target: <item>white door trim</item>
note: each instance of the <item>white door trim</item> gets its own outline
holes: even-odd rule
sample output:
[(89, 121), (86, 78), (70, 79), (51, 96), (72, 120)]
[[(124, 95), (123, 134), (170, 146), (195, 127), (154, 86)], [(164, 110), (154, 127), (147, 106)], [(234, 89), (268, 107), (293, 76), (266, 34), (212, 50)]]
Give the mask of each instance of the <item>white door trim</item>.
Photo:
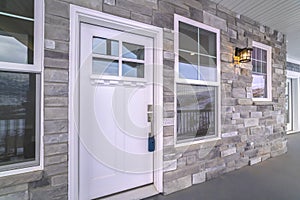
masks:
[(78, 131), (76, 121), (76, 116), (74, 115), (75, 97), (74, 99), (76, 82), (78, 73), (77, 70), (79, 63), (80, 23), (83, 22), (101, 26), (109, 28), (113, 28), (137, 34), (145, 35), (154, 39), (154, 117), (154, 132), (156, 136), (156, 149), (154, 153), (154, 186), (159, 194), (163, 189), (163, 86), (163, 58), (162, 54), (163, 44), (163, 32), (161, 28), (156, 27), (142, 23), (127, 19), (107, 14), (97, 11), (77, 6), (71, 4), (70, 9), (70, 37), (69, 60), (69, 148), (68, 181), (69, 185), (68, 194), (68, 200), (78, 200), (78, 187), (79, 183), (78, 176), (78, 168), (79, 164), (78, 153)]

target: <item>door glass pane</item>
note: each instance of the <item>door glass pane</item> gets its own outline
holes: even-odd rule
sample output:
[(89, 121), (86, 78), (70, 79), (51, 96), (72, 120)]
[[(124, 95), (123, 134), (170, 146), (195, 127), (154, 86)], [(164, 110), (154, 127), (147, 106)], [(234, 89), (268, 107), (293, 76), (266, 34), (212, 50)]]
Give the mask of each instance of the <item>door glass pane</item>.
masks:
[(256, 98), (267, 98), (267, 86), (266, 88), (267, 82), (267, 76), (262, 74), (254, 74), (252, 75), (253, 79), (252, 84), (252, 89), (253, 97)]
[(36, 137), (36, 86), (36, 75), (27, 73), (0, 72), (0, 148), (0, 166), (35, 160), (36, 156), (36, 143), (38, 143), (38, 139)]
[(198, 28), (194, 26), (180, 22), (179, 23), (179, 49), (194, 52), (198, 52)]
[(136, 59), (140, 60), (144, 60), (144, 46), (140, 45), (133, 44), (129, 43), (123, 42), (122, 53), (123, 54), (122, 57), (125, 58)]
[(193, 54), (184, 52), (180, 52), (179, 59), (179, 77), (182, 78), (198, 80), (198, 55)]
[(0, 0), (0, 12), (4, 12), (7, 13), (21, 16), (30, 18), (34, 18), (34, 0)]
[(200, 53), (203, 54), (212, 56), (216, 56), (216, 34), (202, 29), (199, 29), (200, 35), (199, 34), (200, 40)]
[(93, 59), (92, 68), (92, 72), (93, 74), (106, 75), (118, 76), (119, 69), (118, 62), (117, 60), (102, 59), (94, 58)]
[(122, 67), (122, 75), (126, 77), (133, 77), (140, 78), (144, 78), (144, 64), (137, 63), (131, 62), (123, 62)]
[(33, 40), (33, 22), (5, 16), (0, 16), (0, 61), (16, 63), (29, 64), (33, 64), (33, 49), (34, 45)]
[(107, 39), (98, 37), (93, 37), (93, 53), (104, 55), (118, 56), (119, 54), (119, 42), (114, 40)]
[(216, 112), (215, 108), (216, 100), (215, 93), (216, 95), (216, 88), (211, 86), (188, 85), (182, 84), (177, 84), (177, 141), (181, 142), (180, 141), (188, 139), (194, 139), (202, 137), (212, 136), (216, 136)]

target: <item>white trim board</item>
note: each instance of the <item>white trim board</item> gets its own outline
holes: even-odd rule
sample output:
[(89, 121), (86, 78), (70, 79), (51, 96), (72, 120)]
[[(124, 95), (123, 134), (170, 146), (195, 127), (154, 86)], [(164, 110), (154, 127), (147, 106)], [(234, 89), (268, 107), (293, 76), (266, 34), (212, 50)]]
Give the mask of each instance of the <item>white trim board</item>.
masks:
[(154, 79), (154, 132), (156, 136), (156, 150), (154, 153), (154, 186), (158, 193), (163, 191), (163, 133), (162, 129), (163, 125), (163, 60), (162, 52), (163, 46), (163, 32), (161, 28), (156, 27), (142, 23), (127, 19), (107, 14), (97, 11), (72, 5), (70, 7), (70, 38), (69, 61), (69, 98), (69, 154), (68, 173), (69, 177), (68, 198), (70, 200), (78, 200), (78, 187), (79, 183), (78, 176), (78, 168), (79, 164), (78, 159), (78, 130), (75, 123), (74, 109), (75, 101), (74, 97), (77, 73), (77, 68), (79, 65), (79, 47), (80, 23), (84, 22), (87, 23), (120, 30), (125, 30), (130, 33), (139, 34), (154, 38), (154, 65), (155, 63)]

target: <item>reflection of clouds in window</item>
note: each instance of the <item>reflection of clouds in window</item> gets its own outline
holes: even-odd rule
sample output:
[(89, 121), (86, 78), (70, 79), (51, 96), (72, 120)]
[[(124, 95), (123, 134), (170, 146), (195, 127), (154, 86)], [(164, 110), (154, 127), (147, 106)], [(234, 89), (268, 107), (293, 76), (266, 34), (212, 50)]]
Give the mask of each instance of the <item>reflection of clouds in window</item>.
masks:
[(29, 76), (28, 74), (16, 73), (0, 72), (0, 106), (4, 105), (8, 106), (9, 105), (20, 105), (25, 102), (27, 101), (27, 93), (29, 89)]
[(0, 35), (0, 61), (8, 62), (21, 63), (28, 63), (27, 58), (28, 57), (27, 50), (28, 50), (26, 46), (16, 39), (16, 38), (9, 36)]

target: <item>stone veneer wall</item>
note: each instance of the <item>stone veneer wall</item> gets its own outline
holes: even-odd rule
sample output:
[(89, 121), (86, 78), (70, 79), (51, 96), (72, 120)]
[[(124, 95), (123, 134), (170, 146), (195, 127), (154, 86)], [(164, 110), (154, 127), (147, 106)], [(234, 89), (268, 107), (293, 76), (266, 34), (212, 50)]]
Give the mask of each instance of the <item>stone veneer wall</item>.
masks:
[[(165, 123), (164, 130), (164, 193), (168, 194), (173, 192), (210, 179), (250, 164), (254, 164), (286, 152), (284, 105), (286, 48), (285, 36), (278, 32), (228, 10), (206, 0), (103, 0), (45, 0), (45, 39), (52, 40), (56, 43), (55, 49), (45, 49), (44, 67), (45, 71), (45, 92), (45, 120), (44, 124), (45, 134), (44, 139), (45, 147), (45, 170), (41, 171), (0, 178), (0, 200), (16, 199), (41, 199), (66, 200), (68, 196), (68, 152), (68, 96), (69, 44), (69, 7), (70, 3), (126, 18), (164, 28), (164, 119)], [(174, 42), (173, 21), (174, 13), (208, 24), (221, 30), (221, 64), (222, 116), (222, 140), (215, 143), (207, 143), (178, 148), (174, 148), (174, 127), (170, 121), (174, 121), (174, 95), (172, 91), (174, 87)], [(246, 47), (246, 38), (250, 47), (253, 40), (269, 45), (273, 47), (272, 58), (273, 101), (268, 103), (254, 103), (251, 98), (251, 65), (234, 66), (230, 64), (235, 46)]]

